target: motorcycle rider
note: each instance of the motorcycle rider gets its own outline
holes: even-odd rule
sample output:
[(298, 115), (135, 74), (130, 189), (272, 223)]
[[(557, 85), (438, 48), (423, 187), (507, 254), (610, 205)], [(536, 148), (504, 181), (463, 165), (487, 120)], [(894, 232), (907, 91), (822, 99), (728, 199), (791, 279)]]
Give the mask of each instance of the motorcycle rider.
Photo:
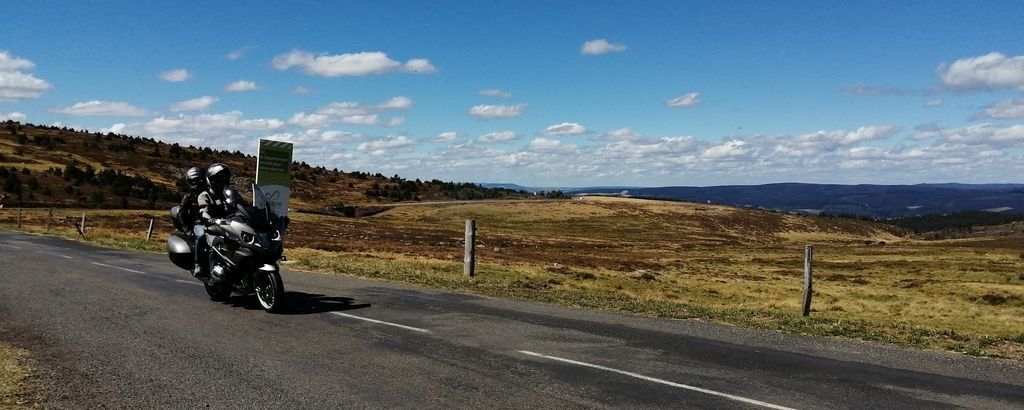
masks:
[[(198, 195), (197, 201), (199, 212), (198, 223), (194, 229), (196, 236), (196, 265), (193, 272), (194, 276), (204, 276), (209, 274), (208, 257), (208, 246), (205, 236), (206, 226), (216, 224), (218, 220), (227, 217), (230, 213), (230, 206), (225, 197), (225, 189), (229, 186), (231, 178), (231, 170), (223, 163), (214, 163), (207, 168), (205, 177), (207, 188)], [(213, 281), (220, 281), (225, 279), (214, 275)]]

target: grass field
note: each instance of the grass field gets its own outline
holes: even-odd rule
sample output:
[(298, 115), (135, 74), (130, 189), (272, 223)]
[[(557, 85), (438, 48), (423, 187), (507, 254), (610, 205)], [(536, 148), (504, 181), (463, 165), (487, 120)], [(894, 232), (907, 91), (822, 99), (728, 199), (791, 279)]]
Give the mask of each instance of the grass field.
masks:
[[(369, 218), (341, 218), (294, 214), (286, 252), (291, 268), (412, 283), (489, 295), (661, 317), (704, 319), (756, 328), (826, 336), (838, 336), (1024, 360), (1024, 237), (923, 241), (907, 239), (892, 227), (861, 221), (801, 216), (709, 205), (610, 198), (588, 198), (584, 200), (531, 203), (494, 203), (398, 207)], [(103, 245), (149, 251), (163, 251), (162, 240), (172, 230), (163, 213), (135, 211), (87, 211), (87, 238)], [(804, 245), (815, 244), (815, 294), (811, 318), (799, 316)], [(462, 276), (463, 223), (467, 217), (478, 220), (478, 274), (474, 279)], [(83, 211), (57, 211), (50, 233), (77, 238), (73, 225)], [(38, 209), (23, 215), (23, 230), (45, 232), (46, 212)], [(152, 243), (142, 241), (150, 217), (158, 218)], [(13, 228), (13, 212), (5, 209), (0, 216), (0, 225)]]
[(0, 408), (32, 408), (39, 407), (38, 387), (33, 379), (33, 373), (36, 369), (28, 351), (0, 343)]

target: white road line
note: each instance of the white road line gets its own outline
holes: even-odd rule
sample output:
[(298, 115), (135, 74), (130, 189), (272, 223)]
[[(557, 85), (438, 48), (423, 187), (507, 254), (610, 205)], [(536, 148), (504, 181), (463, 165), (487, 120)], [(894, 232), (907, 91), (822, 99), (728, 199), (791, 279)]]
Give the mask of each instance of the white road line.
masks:
[(644, 380), (684, 389), (721, 397), (749, 404), (760, 406), (767, 408), (782, 410), (795, 410), (791, 408), (721, 392), (689, 385), (678, 383), (630, 372), (607, 367), (543, 354), (522, 350), (519, 353), (552, 360), (616, 373)]
[(57, 253), (53, 253), (57, 256), (67, 259), (74, 259), (70, 256), (69, 256)]
[(0, 246), (13, 248), (16, 249), (22, 249), (22, 248), (17, 246), (5, 244), (0, 244)]
[(89, 262), (92, 263), (92, 264), (105, 267), (118, 269), (134, 273), (141, 274), (146, 274), (146, 272), (136, 270), (117, 266), (105, 264), (97, 262)]
[(349, 314), (338, 312), (329, 312), (332, 314), (340, 316), (345, 317), (361, 320), (373, 323), (397, 327), (403, 329), (425, 333), (429, 333), (429, 330), (409, 326), (383, 321), (377, 320)]
[(178, 279), (174, 279), (174, 281), (187, 284), (194, 285), (198, 285), (202, 286), (204, 284), (193, 281), (182, 280)]

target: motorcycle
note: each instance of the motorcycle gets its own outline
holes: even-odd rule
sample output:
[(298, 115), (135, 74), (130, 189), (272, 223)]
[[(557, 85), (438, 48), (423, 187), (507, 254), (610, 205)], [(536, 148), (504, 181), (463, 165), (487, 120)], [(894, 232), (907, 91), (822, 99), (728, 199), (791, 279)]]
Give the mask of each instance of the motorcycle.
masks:
[[(207, 241), (209, 276), (200, 278), (211, 300), (226, 301), (234, 291), (243, 295), (255, 294), (260, 305), (265, 311), (273, 313), (280, 312), (284, 305), (284, 288), (278, 263), (283, 252), (280, 228), (284, 219), (275, 215), (270, 209), (266, 195), (255, 183), (252, 190), (257, 207), (246, 204), (237, 191), (230, 189), (225, 190), (226, 203), (234, 210), (227, 217), (205, 228), (204, 240)], [(171, 235), (167, 241), (167, 251), (172, 264), (191, 272), (197, 262), (194, 256), (195, 236), (186, 222), (181, 220), (179, 207), (175, 206), (170, 211), (172, 220), (180, 232)], [(214, 281), (214, 277), (223, 279)]]

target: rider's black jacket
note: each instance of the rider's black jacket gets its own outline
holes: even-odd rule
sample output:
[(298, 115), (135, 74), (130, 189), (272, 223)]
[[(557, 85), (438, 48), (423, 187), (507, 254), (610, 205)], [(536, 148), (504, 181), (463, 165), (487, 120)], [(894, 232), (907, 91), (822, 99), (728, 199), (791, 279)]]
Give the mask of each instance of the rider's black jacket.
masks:
[(198, 202), (199, 191), (188, 191), (183, 197), (179, 205), (179, 210), (178, 215), (179, 221), (183, 227), (187, 227), (189, 229), (198, 222), (200, 210)]

